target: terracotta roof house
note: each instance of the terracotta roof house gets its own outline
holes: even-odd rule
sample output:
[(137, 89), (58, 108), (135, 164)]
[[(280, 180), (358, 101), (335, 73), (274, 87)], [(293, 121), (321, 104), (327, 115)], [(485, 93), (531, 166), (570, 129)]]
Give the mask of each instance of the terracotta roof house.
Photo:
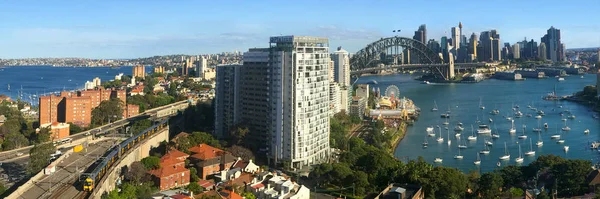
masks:
[(189, 184), (190, 178), (190, 172), (185, 166), (185, 159), (189, 156), (181, 151), (175, 150), (171, 150), (161, 158), (160, 164), (161, 168), (148, 171), (148, 173), (152, 175), (153, 179), (159, 186), (160, 190), (168, 190), (177, 187), (185, 186)]
[(194, 163), (196, 166), (201, 178), (205, 180), (207, 176), (220, 173), (220, 171), (228, 169), (234, 164), (237, 159), (234, 156), (219, 149), (206, 144), (201, 144), (188, 149), (192, 154), (190, 157), (191, 163)]

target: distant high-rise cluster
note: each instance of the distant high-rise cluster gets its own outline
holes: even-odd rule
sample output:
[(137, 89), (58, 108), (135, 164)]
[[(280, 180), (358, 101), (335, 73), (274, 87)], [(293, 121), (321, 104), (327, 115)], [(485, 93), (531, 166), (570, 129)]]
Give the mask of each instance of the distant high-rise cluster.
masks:
[(561, 42), (560, 30), (553, 27), (551, 27), (541, 39), (540, 44), (532, 39), (528, 41), (527, 39), (513, 44), (507, 42), (503, 44), (498, 31), (494, 29), (481, 32), (478, 37), (476, 33), (472, 33), (469, 38), (463, 34), (463, 25), (460, 21), (457, 27), (451, 27), (450, 32), (450, 36), (442, 36), (439, 42), (434, 39), (430, 39), (425, 44), (424, 39), (427, 38), (425, 24), (421, 25), (412, 38), (422, 42), (435, 53), (440, 53), (445, 63), (449, 63), (451, 58), (456, 62), (460, 63), (477, 62), (496, 62), (506, 60), (514, 60), (518, 59), (527, 60), (549, 60), (555, 62), (566, 61), (566, 49), (565, 44)]
[(132, 77), (135, 77), (143, 79), (145, 78), (145, 67), (142, 65), (137, 65), (132, 68)]

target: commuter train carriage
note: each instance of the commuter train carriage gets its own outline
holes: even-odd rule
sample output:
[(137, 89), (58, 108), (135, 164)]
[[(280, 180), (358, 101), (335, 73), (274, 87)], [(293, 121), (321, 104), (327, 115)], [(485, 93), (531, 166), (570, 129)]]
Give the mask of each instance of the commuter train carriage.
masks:
[(110, 149), (97, 163), (92, 165), (93, 168), (90, 173), (85, 173), (81, 175), (80, 179), (79, 179), (83, 186), (82, 187), (83, 191), (92, 192), (97, 182), (99, 182), (107, 171), (111, 168), (111, 166), (137, 144), (143, 141), (148, 137), (153, 135), (161, 130), (167, 126), (168, 119), (160, 122), (139, 133), (134, 136), (129, 138), (118, 145)]

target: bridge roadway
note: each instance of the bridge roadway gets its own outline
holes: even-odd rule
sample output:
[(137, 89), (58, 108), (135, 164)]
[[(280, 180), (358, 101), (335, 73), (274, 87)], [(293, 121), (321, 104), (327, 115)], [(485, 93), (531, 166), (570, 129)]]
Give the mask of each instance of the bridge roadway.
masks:
[(55, 172), (49, 175), (46, 175), (37, 181), (33, 181), (31, 186), (22, 193), (18, 193), (19, 198), (79, 198), (81, 192), (77, 190), (75, 184), (80, 174), (100, 157), (111, 147), (118, 142), (114, 140), (105, 140), (90, 145), (82, 151), (77, 153), (72, 153), (63, 159), (56, 165)]
[[(402, 64), (400, 65), (387, 65), (383, 67), (377, 67), (367, 68), (351, 72), (351, 75), (355, 75), (359, 74), (368, 73), (374, 72), (382, 70), (397, 69), (405, 69), (409, 70), (414, 69), (423, 69), (433, 67), (446, 67), (450, 65), (446, 64)], [(471, 69), (479, 67), (483, 67), (487, 65), (484, 63), (456, 63), (455, 62), (454, 67), (455, 70), (460, 69)]]

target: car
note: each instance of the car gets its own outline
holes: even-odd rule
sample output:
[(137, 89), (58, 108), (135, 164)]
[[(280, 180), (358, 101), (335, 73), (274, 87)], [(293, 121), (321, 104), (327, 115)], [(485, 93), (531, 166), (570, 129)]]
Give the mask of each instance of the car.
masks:
[(90, 134), (89, 130), (88, 132), (87, 132), (83, 135), (88, 136), (90, 135)]
[(17, 154), (16, 152), (16, 156), (22, 156), (24, 154), (22, 152), (18, 152)]

